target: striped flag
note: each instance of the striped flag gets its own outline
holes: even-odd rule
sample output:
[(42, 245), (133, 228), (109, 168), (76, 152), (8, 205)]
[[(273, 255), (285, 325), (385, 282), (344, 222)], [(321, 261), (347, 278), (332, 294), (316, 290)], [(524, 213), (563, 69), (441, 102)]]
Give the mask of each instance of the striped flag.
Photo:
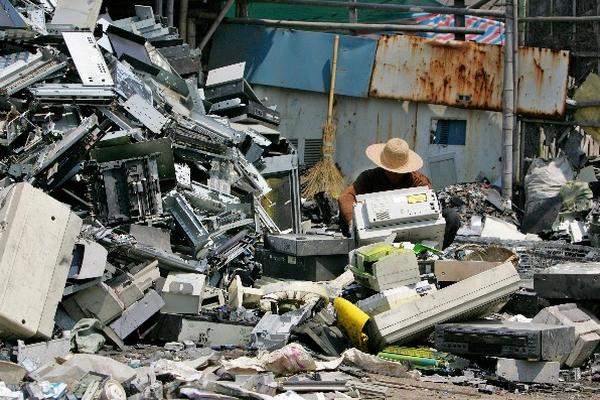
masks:
[[(471, 16), (465, 16), (465, 26), (468, 28), (480, 29), (486, 31), (482, 34), (467, 34), (465, 40), (472, 41), (480, 43), (502, 45), (505, 37), (504, 30), (504, 23), (499, 21)], [(447, 15), (423, 13), (415, 13), (411, 16), (419, 25), (431, 25), (441, 27), (455, 27), (455, 19), (454, 15)], [(454, 34), (434, 33), (424, 33), (424, 37), (434, 38), (443, 41), (454, 40)]]

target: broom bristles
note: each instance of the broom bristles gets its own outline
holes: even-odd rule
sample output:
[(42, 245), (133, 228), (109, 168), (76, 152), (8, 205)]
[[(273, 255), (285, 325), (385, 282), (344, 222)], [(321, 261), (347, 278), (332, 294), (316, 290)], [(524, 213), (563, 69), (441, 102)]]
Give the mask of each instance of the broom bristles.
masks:
[(313, 166), (302, 178), (301, 182), (303, 188), (302, 193), (304, 197), (311, 199), (317, 194), (321, 192), (325, 192), (336, 199), (345, 188), (345, 180), (331, 157), (326, 157)]
[(333, 161), (334, 149), (333, 144), (335, 140), (335, 132), (336, 128), (334, 124), (326, 123), (323, 129), (323, 159), (313, 166), (301, 179), (302, 189), (302, 193), (304, 197), (311, 199), (320, 192), (324, 192), (336, 199), (345, 188), (345, 179)]

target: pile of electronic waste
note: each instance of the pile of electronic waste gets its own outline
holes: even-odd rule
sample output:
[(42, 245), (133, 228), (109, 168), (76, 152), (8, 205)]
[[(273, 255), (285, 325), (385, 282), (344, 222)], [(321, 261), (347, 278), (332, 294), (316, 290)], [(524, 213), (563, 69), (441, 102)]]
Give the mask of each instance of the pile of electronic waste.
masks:
[[(1, 290), (0, 335), (7, 339), (50, 339), (59, 331), (78, 331), (77, 322), (91, 318), (95, 320), (84, 331), (97, 327), (117, 347), (124, 348), (124, 338), (144, 335), (138, 330), (161, 310), (210, 310), (225, 306), (226, 288), (235, 275), (249, 286), (260, 275), (261, 266), (255, 258), (255, 248), (263, 233), (279, 234), (282, 229), (297, 229), (300, 221), (297, 157), (286, 139), (278, 133), (279, 112), (264, 105), (244, 79), (244, 62), (209, 71), (205, 80), (199, 55), (148, 6), (135, 6), (135, 15), (118, 21), (100, 12), (101, 1), (86, 2), (54, 1), (3, 1), (0, 53), (0, 255)], [(289, 183), (280, 191), (268, 183), (271, 178)], [(284, 211), (288, 219), (277, 218)]]
[[(248, 283), (260, 269), (253, 258), (255, 244), (262, 233), (279, 233), (281, 229), (299, 226), (299, 198), (290, 198), (290, 193), (297, 193), (298, 175), (295, 151), (278, 132), (279, 113), (263, 105), (245, 80), (243, 62), (209, 71), (204, 83), (199, 56), (149, 7), (136, 5), (134, 17), (113, 21), (109, 15), (99, 15), (101, 1), (82, 4), (19, 1), (3, 2), (0, 63), (0, 128), (3, 236), (15, 235), (12, 242), (4, 242), (0, 262), (6, 273), (34, 263), (42, 271), (41, 258), (48, 264), (46, 275), (58, 281), (68, 275), (69, 295), (115, 278), (136, 264), (157, 262), (160, 269), (209, 275), (212, 287), (220, 286), (238, 267), (250, 272), (244, 277)], [(292, 190), (274, 191), (267, 181), (273, 177), (289, 180)], [(287, 202), (289, 218), (278, 225), (273, 219), (277, 207)]]
[[(424, 187), (399, 193), (360, 196), (356, 211), (355, 241), (323, 228), (318, 234), (290, 234), (281, 231), (301, 232), (297, 157), (286, 139), (278, 133), (278, 111), (265, 106), (244, 79), (244, 62), (214, 69), (203, 78), (199, 54), (147, 6), (136, 6), (134, 16), (116, 21), (100, 13), (101, 1), (28, 1), (2, 2), (0, 38), (0, 312), (0, 398), (102, 398), (293, 398), (303, 393), (326, 392), (325, 398), (393, 397), (398, 385), (368, 379), (374, 374), (406, 380), (402, 384), (418, 390), (420, 377), (466, 370), (470, 357), (493, 356), (500, 359), (496, 377), (481, 373), (468, 381), (476, 392), (491, 382), (557, 383), (559, 366), (578, 367), (591, 362), (600, 332), (594, 314), (572, 303), (597, 299), (597, 279), (579, 285), (587, 273), (600, 275), (596, 269), (579, 266), (554, 270), (567, 285), (549, 285), (551, 278), (539, 273), (531, 290), (522, 286), (513, 251), (488, 259), (479, 252), (453, 249), (453, 253), (436, 250), (444, 236), (444, 221), (434, 192)], [(490, 316), (504, 305), (535, 319), (531, 321), (450, 323)], [(333, 208), (329, 199), (316, 199), (321, 221), (329, 223)], [(395, 198), (407, 203), (402, 212), (384, 209)], [(542, 309), (539, 297), (569, 304)], [(437, 350), (399, 345), (435, 343)], [(402, 243), (382, 240), (391, 235)]]

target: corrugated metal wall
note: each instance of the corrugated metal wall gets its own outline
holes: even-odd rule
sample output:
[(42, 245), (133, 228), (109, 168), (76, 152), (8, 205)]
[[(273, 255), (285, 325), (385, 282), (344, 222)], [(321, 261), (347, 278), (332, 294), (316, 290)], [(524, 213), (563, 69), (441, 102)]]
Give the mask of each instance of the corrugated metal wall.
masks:
[[(496, 112), (463, 109), (382, 99), (336, 96), (334, 116), (337, 127), (337, 145), (336, 158), (345, 176), (352, 180), (363, 170), (373, 166), (364, 154), (364, 150), (369, 144), (385, 141), (392, 137), (403, 137), (423, 158), (425, 163), (424, 172), (430, 174), (430, 165), (441, 162), (447, 165), (449, 158), (453, 159), (455, 171), (448, 171), (448, 175), (454, 174), (459, 182), (473, 181), (480, 172), (493, 180), (500, 176), (501, 164), (501, 114)], [(320, 139), (327, 106), (327, 98), (325, 94), (255, 85), (254, 88), (260, 97), (268, 97), (269, 103), (278, 105), (282, 121), (280, 129), (284, 136), (294, 139)], [(431, 126), (431, 118), (462, 119), (467, 120), (466, 144), (462, 146), (451, 146), (430, 144)], [(434, 183), (442, 181), (448, 177), (431, 176)]]
[[(383, 36), (378, 42), (369, 95), (375, 97), (416, 101), (462, 107), (500, 111), (502, 106), (503, 58), (503, 47), (469, 42), (458, 42), (442, 43), (432, 40), (411, 36), (395, 36)], [(527, 115), (540, 115), (556, 117), (564, 114), (566, 97), (569, 60), (568, 52), (537, 48), (519, 48), (519, 89), (518, 112)]]
[[(501, 111), (503, 71), (503, 47), (495, 45), (452, 41), (447, 43), (415, 36), (404, 35), (357, 37), (341, 34), (336, 93), (345, 96), (382, 98), (413, 101), (473, 109)], [(213, 68), (246, 60), (246, 78), (253, 84), (328, 93), (333, 34), (327, 33), (252, 26), (226, 25), (217, 30), (211, 51), (209, 66)], [(519, 87), (518, 112), (525, 115), (556, 117), (564, 114), (567, 89), (569, 52), (535, 48), (521, 48), (519, 63)]]

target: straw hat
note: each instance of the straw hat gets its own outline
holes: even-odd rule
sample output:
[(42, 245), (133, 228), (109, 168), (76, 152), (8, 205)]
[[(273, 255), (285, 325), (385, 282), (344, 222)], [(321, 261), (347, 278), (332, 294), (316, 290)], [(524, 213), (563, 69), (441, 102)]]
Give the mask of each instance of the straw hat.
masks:
[(423, 160), (418, 154), (411, 150), (405, 140), (398, 138), (393, 138), (384, 143), (380, 143), (369, 145), (365, 152), (368, 158), (376, 164), (386, 170), (398, 173), (409, 173), (420, 169), (423, 165)]

